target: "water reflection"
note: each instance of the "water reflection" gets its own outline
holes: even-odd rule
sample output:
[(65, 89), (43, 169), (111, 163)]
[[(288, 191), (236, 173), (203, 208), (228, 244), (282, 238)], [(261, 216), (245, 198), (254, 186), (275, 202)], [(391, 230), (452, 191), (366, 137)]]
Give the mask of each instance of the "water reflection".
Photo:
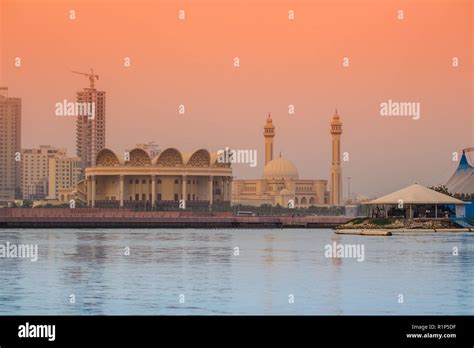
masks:
[[(114, 230), (0, 230), (0, 243), (39, 244), (39, 260), (35, 262), (23, 259), (0, 259), (0, 314), (294, 314), (474, 314), (474, 279), (471, 274), (474, 267), (474, 241), (472, 233), (452, 234), (395, 235), (389, 238), (381, 237), (336, 235), (329, 230)], [(339, 244), (363, 243), (365, 247), (365, 262), (358, 262), (354, 259), (325, 258), (325, 245), (334, 243)], [(406, 302), (399, 304), (396, 298), (401, 292)], [(76, 303), (69, 303), (71, 293), (75, 296)], [(453, 256), (453, 247), (458, 247), (459, 255)], [(294, 295), (295, 303), (289, 303), (289, 294)], [(234, 247), (239, 247), (240, 255), (234, 255)], [(185, 301), (179, 302), (180, 295), (184, 295)]]

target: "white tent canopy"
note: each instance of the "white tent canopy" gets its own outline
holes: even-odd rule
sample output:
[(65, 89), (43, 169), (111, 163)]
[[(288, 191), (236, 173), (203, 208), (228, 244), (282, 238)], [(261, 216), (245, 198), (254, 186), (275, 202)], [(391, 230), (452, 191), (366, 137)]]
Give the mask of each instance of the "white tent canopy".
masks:
[(414, 184), (369, 202), (366, 204), (378, 204), (382, 205), (384, 204), (389, 205), (402, 203), (407, 204), (468, 204), (466, 202), (433, 190), (418, 184)]
[(412, 205), (435, 205), (435, 217), (438, 217), (437, 208), (438, 205), (447, 204), (455, 205), (456, 215), (457, 218), (465, 218), (465, 205), (471, 202), (466, 202), (428, 188), (418, 184), (414, 184), (389, 194), (366, 203), (370, 205), (398, 205), (402, 204), (409, 207), (409, 218), (412, 218), (413, 214), (412, 209)]

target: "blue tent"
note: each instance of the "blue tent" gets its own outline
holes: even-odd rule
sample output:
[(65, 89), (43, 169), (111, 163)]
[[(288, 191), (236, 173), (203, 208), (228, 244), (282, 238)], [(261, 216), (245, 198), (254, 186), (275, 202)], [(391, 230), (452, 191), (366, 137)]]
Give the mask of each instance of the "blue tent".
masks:
[[(451, 193), (464, 194), (474, 194), (474, 168), (469, 161), (468, 153), (474, 153), (474, 148), (468, 148), (463, 150), (463, 153), (460, 161), (458, 167), (454, 173), (446, 183), (445, 185)], [(472, 204), (468, 205), (472, 207)]]

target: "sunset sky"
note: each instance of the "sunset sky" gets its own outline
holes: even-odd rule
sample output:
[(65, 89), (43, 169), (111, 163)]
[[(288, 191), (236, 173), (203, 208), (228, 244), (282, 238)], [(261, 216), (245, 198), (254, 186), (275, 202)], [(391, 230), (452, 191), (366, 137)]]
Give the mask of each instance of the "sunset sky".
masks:
[[(382, 0), (244, 1), (240, 0), (188, 1), (138, 1), (0, 0), (0, 85), (9, 87), (9, 96), (22, 98), (22, 144), (24, 148), (47, 144), (67, 148), (70, 155), (75, 155), (75, 118), (55, 116), (55, 104), (65, 99), (74, 101), (76, 91), (88, 86), (88, 79), (69, 70), (88, 71), (92, 68), (100, 77), (96, 87), (107, 92), (106, 146), (119, 153), (137, 143), (155, 141), (162, 148), (175, 147), (183, 151), (205, 148), (214, 151), (227, 147), (259, 150), (258, 167), (234, 165), (234, 175), (238, 178), (260, 178), (264, 159), (262, 132), (267, 115), (270, 111), (276, 128), (275, 152), (294, 162), (302, 179), (328, 179), (330, 168), (330, 143), (329, 124), (336, 106), (343, 122), (342, 151), (349, 153), (349, 161), (343, 163), (344, 193), (347, 197), (347, 176), (351, 177), (351, 194), (379, 195), (416, 182), (426, 185), (445, 183), (457, 165), (452, 159), (452, 153), (474, 145), (473, 25), (474, 9), (471, 0)], [(421, 103), (421, 117), (418, 121), (408, 117), (382, 117), (379, 104), (388, 100)], [(179, 104), (185, 104), (185, 115), (178, 114)], [(459, 67), (452, 67), (453, 56), (459, 58)], [(289, 104), (295, 105), (295, 115), (288, 114)], [(130, 57), (131, 67), (124, 67), (124, 57)], [(21, 67), (15, 67), (15, 57), (21, 57)], [(349, 57), (349, 67), (343, 67), (343, 57)], [(185, 11), (185, 21), (178, 18), (180, 9)], [(76, 20), (69, 19), (70, 10), (76, 11)], [(295, 19), (288, 19), (288, 10), (294, 10)], [(397, 19), (399, 9), (404, 11), (404, 20)], [(235, 56), (240, 59), (240, 67), (233, 66)]]

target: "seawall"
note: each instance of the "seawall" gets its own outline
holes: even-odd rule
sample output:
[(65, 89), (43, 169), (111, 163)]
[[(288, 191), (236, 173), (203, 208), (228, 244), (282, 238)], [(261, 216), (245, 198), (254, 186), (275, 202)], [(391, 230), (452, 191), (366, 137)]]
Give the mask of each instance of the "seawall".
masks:
[(79, 208), (75, 209), (61, 208), (5, 208), (0, 210), (0, 228), (207, 228), (211, 229), (220, 228), (332, 228), (345, 223), (352, 218), (342, 216), (237, 216), (230, 212), (142, 212), (123, 209), (101, 209)]

